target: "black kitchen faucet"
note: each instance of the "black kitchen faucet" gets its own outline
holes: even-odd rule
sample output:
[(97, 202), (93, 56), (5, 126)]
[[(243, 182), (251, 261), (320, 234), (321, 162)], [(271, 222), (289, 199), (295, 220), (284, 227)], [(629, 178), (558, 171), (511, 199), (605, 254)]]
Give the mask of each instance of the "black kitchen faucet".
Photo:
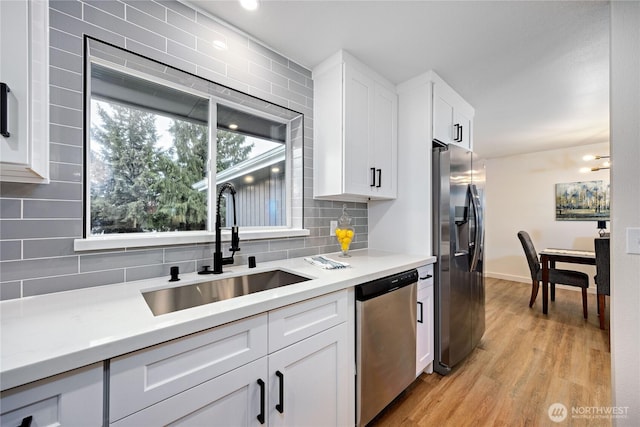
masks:
[[(213, 257), (213, 274), (219, 274), (223, 273), (222, 265), (234, 264), (234, 253), (240, 250), (239, 245), (239, 239), (237, 222), (236, 217), (236, 205), (235, 196), (236, 192), (235, 187), (229, 182), (225, 182), (221, 187), (218, 193), (216, 208), (215, 235), (215, 251)], [(221, 224), (220, 209), (221, 197), (225, 191), (229, 191), (232, 196), (233, 208), (233, 225), (231, 228), (231, 244), (230, 251), (233, 253), (228, 257), (223, 257), (221, 246)]]

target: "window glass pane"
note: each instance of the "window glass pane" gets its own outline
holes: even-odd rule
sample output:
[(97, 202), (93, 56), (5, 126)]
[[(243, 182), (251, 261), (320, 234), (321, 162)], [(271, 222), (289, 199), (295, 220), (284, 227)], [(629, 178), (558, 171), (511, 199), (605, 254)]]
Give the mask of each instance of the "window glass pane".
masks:
[[(181, 120), (185, 116), (178, 111), (171, 115), (158, 114), (156, 108), (133, 105), (123, 98), (111, 103), (98, 95), (93, 99), (92, 91), (91, 110), (90, 175), (90, 233), (95, 234), (199, 230), (207, 230), (207, 192), (203, 191), (202, 182), (206, 180), (206, 164), (208, 156), (208, 127), (197, 121)], [(131, 77), (121, 73), (123, 79)]]
[[(217, 133), (218, 144), (217, 149), (218, 156), (216, 182), (219, 192), (219, 186), (226, 182), (231, 182), (236, 190), (237, 222), (239, 226), (287, 226), (286, 207), (287, 190), (286, 179), (286, 148), (285, 144), (268, 139), (243, 136), (238, 133), (219, 129)], [(223, 225), (229, 226), (233, 224), (232, 210), (227, 210), (224, 200), (230, 200), (226, 195), (221, 204), (221, 220)]]
[[(213, 230), (211, 220), (217, 196), (215, 185), (230, 181), (236, 187), (237, 221), (240, 227), (302, 227), (304, 118), (299, 113), (119, 48), (85, 36), (87, 74), (87, 126), (87, 198), (86, 235), (164, 231)], [(233, 222), (233, 210), (226, 211), (226, 193), (222, 199), (221, 218), (225, 227)], [(208, 122), (214, 115), (217, 121), (215, 133)], [(209, 174), (208, 164), (216, 155)], [(208, 139), (209, 134), (216, 142), (216, 147)]]

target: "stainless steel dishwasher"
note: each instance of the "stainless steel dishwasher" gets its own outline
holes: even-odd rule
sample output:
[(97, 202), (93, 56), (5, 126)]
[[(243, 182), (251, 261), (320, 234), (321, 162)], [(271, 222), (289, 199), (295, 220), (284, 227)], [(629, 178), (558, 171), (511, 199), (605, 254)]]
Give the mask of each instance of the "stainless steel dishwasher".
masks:
[(415, 380), (417, 303), (417, 284), (418, 274), (415, 269), (356, 286), (356, 424), (361, 427), (368, 423), (410, 384)]

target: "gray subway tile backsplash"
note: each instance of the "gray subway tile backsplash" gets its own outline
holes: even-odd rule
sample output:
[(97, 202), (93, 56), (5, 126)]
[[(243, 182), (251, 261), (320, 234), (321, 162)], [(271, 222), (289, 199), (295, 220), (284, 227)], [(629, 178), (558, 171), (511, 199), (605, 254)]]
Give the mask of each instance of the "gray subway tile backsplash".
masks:
[(5, 219), (12, 219), (21, 218), (22, 212), (22, 199), (12, 199), (4, 198), (0, 200), (0, 218)]
[(24, 280), (23, 285), (24, 291), (24, 296), (31, 296), (70, 290), (80, 289), (124, 282), (125, 278), (124, 269), (116, 269), (118, 270), (103, 271), (95, 273), (85, 273), (69, 275), (62, 275), (38, 279)]
[(166, 8), (158, 3), (149, 1), (131, 0), (120, 0), (125, 4), (130, 7), (132, 7), (154, 17), (162, 20), (166, 20), (167, 12)]
[(0, 301), (20, 298), (21, 296), (22, 281), (12, 281), (8, 282), (0, 283)]
[(78, 273), (78, 256), (68, 256), (66, 257), (60, 257), (28, 260), (6, 261), (2, 261), (2, 268), (0, 271), (0, 282), (2, 282), (54, 276)]
[(22, 240), (2, 240), (0, 243), (0, 261), (19, 260), (22, 258)]
[(23, 218), (27, 219), (66, 218), (82, 218), (82, 202), (78, 201), (62, 201), (40, 200), (25, 200), (23, 204)]
[(53, 181), (62, 181), (80, 183), (82, 179), (82, 165), (80, 164), (56, 163), (51, 160), (50, 167), (50, 179)]
[(83, 163), (83, 147), (75, 145), (60, 144), (51, 142), (50, 147), (50, 162), (61, 162), (82, 165)]
[[(215, 19), (178, 1), (123, 0), (112, 1), (50, 0), (50, 33), (50, 183), (42, 185), (0, 182), (0, 300), (99, 286), (155, 277), (162, 281), (168, 277), (170, 267), (176, 265), (183, 273), (192, 272), (212, 263), (213, 243), (134, 249), (74, 252), (73, 241), (83, 235), (83, 162), (84, 156), (82, 51), (85, 34), (227, 86), (289, 108), (304, 114), (303, 184), (301, 189), (304, 199), (291, 204), (304, 207), (304, 226), (311, 232), (309, 237), (240, 241), (241, 251), (235, 255), (236, 264), (246, 264), (248, 256), (255, 256), (258, 263), (338, 251), (336, 239), (329, 235), (329, 221), (338, 219), (343, 202), (313, 200), (313, 85), (311, 71)], [(367, 203), (348, 203), (349, 212), (354, 218), (356, 234), (352, 249), (367, 247)], [(226, 41), (229, 50), (219, 52), (211, 44), (218, 37)], [(223, 242), (224, 251), (230, 245)]]
[(23, 255), (24, 259), (39, 258), (45, 258), (74, 255), (78, 255), (74, 251), (74, 238), (51, 238), (49, 239), (33, 239), (23, 240)]
[(77, 91), (73, 91), (63, 88), (51, 86), (49, 91), (51, 99), (55, 100), (57, 106), (76, 109), (82, 109), (83, 103), (83, 96), (81, 92)]
[(100, 254), (80, 255), (80, 272), (96, 271), (147, 265), (162, 264), (164, 259), (163, 249), (153, 249), (151, 250), (138, 250), (115, 252)]
[(108, 29), (127, 38), (139, 41), (155, 49), (162, 50), (166, 49), (166, 39), (152, 31), (118, 18), (102, 11), (85, 3), (83, 10), (83, 16), (84, 20), (96, 26)]
[(64, 68), (77, 73), (82, 73), (83, 69), (82, 59), (81, 52), (78, 54), (71, 53), (61, 49), (51, 48), (49, 52), (49, 65), (53, 67)]
[(62, 0), (50, 0), (49, 4), (50, 10), (50, 15), (55, 11), (59, 11), (77, 18), (82, 18), (82, 3), (74, 1)]
[(170, 24), (167, 23), (164, 18), (158, 19), (152, 16), (142, 12), (134, 8), (127, 6), (127, 20), (132, 23), (145, 28), (150, 28), (155, 33), (167, 39), (192, 49), (194, 49), (196, 45), (196, 39), (195, 35)]
[(82, 80), (81, 75), (62, 69), (55, 67), (49, 67), (49, 74), (50, 86), (55, 86), (72, 90), (77, 91), (82, 91), (83, 84)]
[(0, 220), (0, 239), (4, 240), (9, 239), (24, 239), (43, 238), (66, 237), (81, 237), (82, 233), (82, 221), (79, 217), (78, 219), (27, 219), (15, 220), (11, 219), (5, 220)]
[(85, 0), (85, 3), (88, 4), (105, 12), (116, 16), (124, 20), (125, 10), (125, 5), (118, 1), (91, 0)]

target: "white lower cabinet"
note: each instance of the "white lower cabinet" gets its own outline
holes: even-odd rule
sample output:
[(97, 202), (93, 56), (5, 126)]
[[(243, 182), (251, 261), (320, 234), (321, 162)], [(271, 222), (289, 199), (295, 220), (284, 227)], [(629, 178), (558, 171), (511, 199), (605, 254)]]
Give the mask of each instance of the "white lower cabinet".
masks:
[[(265, 414), (261, 409), (261, 386), (257, 379), (265, 381), (267, 373), (267, 358), (263, 357), (255, 361), (180, 393), (111, 424), (115, 427), (131, 427), (168, 425), (177, 426), (253, 426), (260, 425), (258, 417)], [(266, 381), (264, 386), (266, 391)]]
[(354, 421), (348, 406), (351, 400), (348, 393), (353, 384), (353, 376), (349, 376), (348, 326), (344, 323), (269, 355), (269, 393), (269, 426), (339, 426), (352, 425)]
[(416, 365), (416, 378), (423, 372), (433, 373), (434, 349), (434, 291), (433, 264), (418, 268), (419, 276), (417, 298), (418, 303), (417, 318)]
[[(267, 315), (263, 314), (244, 319), (124, 355), (111, 360), (110, 365), (109, 420), (114, 422), (167, 399), (189, 390), (234, 369), (265, 356), (267, 352)], [(146, 424), (153, 425), (150, 419)], [(150, 411), (155, 417), (156, 411)], [(133, 425), (126, 422), (121, 425)]]
[(22, 425), (23, 421), (27, 422), (30, 416), (32, 427), (56, 426), (97, 427), (103, 425), (103, 391), (104, 387), (103, 376), (103, 363), (98, 363), (4, 391), (0, 395), (0, 425), (4, 427), (14, 427)]
[(353, 425), (353, 378), (350, 363), (353, 344), (353, 324), (348, 321), (348, 291), (344, 290), (315, 298), (125, 355), (112, 360), (110, 366), (110, 422), (112, 426), (148, 426), (171, 425), (198, 426), (306, 426)]

